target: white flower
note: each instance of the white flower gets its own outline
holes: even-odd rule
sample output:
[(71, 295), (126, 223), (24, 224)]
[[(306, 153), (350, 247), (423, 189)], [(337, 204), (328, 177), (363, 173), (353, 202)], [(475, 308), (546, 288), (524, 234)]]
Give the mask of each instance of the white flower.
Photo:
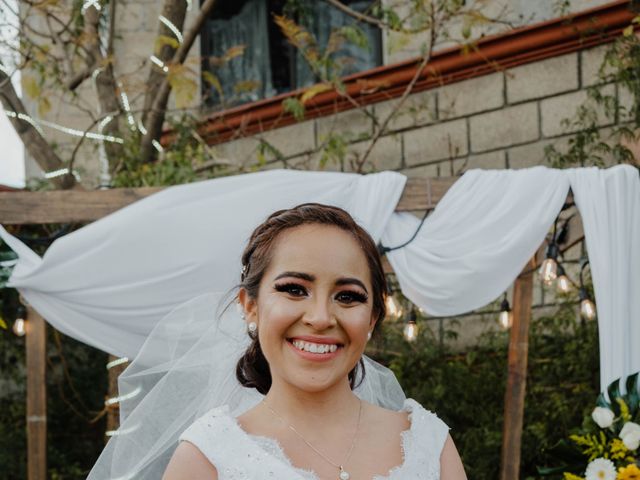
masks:
[(587, 480), (616, 480), (616, 471), (615, 466), (610, 460), (602, 458), (596, 458), (595, 460), (591, 461), (587, 467), (585, 474)]
[(633, 422), (626, 422), (620, 432), (619, 436), (623, 442), (626, 447), (630, 450), (636, 450), (640, 445), (640, 425)]
[(596, 424), (597, 423), (600, 428), (607, 428), (611, 426), (615, 417), (614, 412), (607, 408), (601, 407), (596, 407), (592, 413), (592, 417)]

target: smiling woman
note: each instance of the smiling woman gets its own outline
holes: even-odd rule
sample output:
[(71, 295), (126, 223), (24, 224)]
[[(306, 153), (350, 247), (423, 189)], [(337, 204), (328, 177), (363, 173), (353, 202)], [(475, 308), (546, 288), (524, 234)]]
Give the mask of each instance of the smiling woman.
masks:
[(364, 377), (363, 353), (368, 339), (384, 318), (385, 278), (377, 248), (368, 234), (342, 209), (317, 204), (306, 204), (276, 212), (254, 231), (242, 257), (242, 277), (237, 299), (245, 320), (251, 343), (237, 364), (236, 375), (239, 382), (264, 394), (264, 398), (237, 418), (230, 415), (227, 408), (211, 410), (185, 430), (165, 473), (165, 480), (202, 478), (231, 480), (273, 478), (317, 480), (322, 479), (385, 479), (461, 480), (466, 478), (459, 456), (443, 422), (412, 400), (406, 400), (401, 411), (390, 410), (363, 400), (357, 396), (357, 386)]

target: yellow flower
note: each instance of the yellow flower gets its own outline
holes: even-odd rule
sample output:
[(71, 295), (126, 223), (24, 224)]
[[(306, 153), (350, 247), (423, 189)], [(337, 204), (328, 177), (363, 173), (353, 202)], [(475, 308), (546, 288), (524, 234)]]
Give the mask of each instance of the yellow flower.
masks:
[(640, 480), (640, 470), (637, 465), (631, 464), (626, 467), (621, 467), (618, 469), (617, 480)]

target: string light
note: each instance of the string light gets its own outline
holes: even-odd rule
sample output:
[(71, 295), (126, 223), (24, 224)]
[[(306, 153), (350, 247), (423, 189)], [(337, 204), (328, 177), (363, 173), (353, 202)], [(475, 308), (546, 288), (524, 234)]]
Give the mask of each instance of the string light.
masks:
[(156, 56), (151, 54), (150, 59), (151, 61), (160, 68), (166, 73), (170, 70), (169, 69), (162, 60), (161, 60)]
[(116, 397), (110, 398), (105, 401), (105, 406), (109, 406), (117, 404), (122, 402), (123, 401), (133, 398), (140, 394), (142, 390), (141, 387), (137, 387), (136, 389), (129, 393)]
[(504, 297), (501, 303), (500, 312), (498, 319), (500, 326), (506, 330), (512, 327), (513, 321), (513, 317), (508, 300), (507, 299), (507, 295), (505, 291)]
[(120, 94), (122, 105), (124, 110), (127, 115), (127, 120), (130, 125), (132, 129), (135, 129), (135, 120), (131, 112), (129, 100), (127, 95), (121, 83), (119, 83)]
[(116, 359), (107, 363), (106, 365), (106, 369), (109, 370), (119, 365), (125, 364), (126, 363), (130, 361), (127, 357), (122, 357), (117, 359)]
[(582, 262), (580, 273), (580, 286), (579, 291), (580, 309), (580, 313), (582, 317), (588, 320), (592, 320), (596, 318), (596, 307), (594, 303), (590, 298), (584, 283), (583, 273), (589, 262), (587, 259)]
[(97, 11), (101, 11), (102, 8), (100, 4), (99, 5), (99, 0), (86, 0), (83, 5), (81, 11), (83, 15), (87, 10), (93, 6)]
[(6, 115), (9, 117), (13, 118), (17, 118), (26, 122), (32, 125), (38, 132), (39, 133), (44, 136), (44, 132), (40, 126), (36, 123), (36, 121), (29, 116), (25, 114), (21, 113), (17, 113), (12, 111), (5, 110)]
[(404, 327), (403, 333), (405, 338), (408, 342), (414, 342), (417, 338), (419, 331), (417, 323), (417, 316), (415, 310), (412, 309), (410, 313), (409, 317)]
[(109, 135), (105, 135), (92, 132), (87, 132), (67, 127), (44, 120), (37, 121), (28, 115), (11, 111), (5, 111), (7, 116), (13, 118), (17, 118), (30, 124), (44, 137), (44, 132), (40, 125), (42, 125), (59, 131), (73, 136), (84, 137), (90, 139), (122, 144), (124, 143), (123, 139)]
[(161, 153), (162, 151), (163, 153), (164, 149), (160, 143), (157, 140), (153, 139), (151, 143), (157, 151)]
[(571, 291), (572, 287), (571, 286), (571, 282), (567, 276), (563, 266), (559, 263), (557, 270), (557, 274), (556, 285), (558, 293), (563, 294), (567, 294)]
[(146, 135), (147, 131), (142, 122), (138, 122), (138, 130), (144, 135)]
[(26, 334), (26, 330), (27, 310), (23, 305), (19, 305), (17, 309), (17, 317), (13, 325), (13, 331), (15, 335), (21, 337)]
[(556, 260), (558, 255), (558, 247), (554, 240), (549, 245), (547, 251), (546, 257), (541, 266), (539, 271), (541, 279), (545, 285), (550, 286), (557, 277), (557, 271), (558, 265)]
[(110, 430), (105, 432), (105, 436), (110, 437), (117, 436), (126, 435), (135, 431), (139, 429), (139, 424), (138, 424), (126, 429)]
[(170, 29), (175, 36), (181, 45), (183, 42), (183, 37), (181, 33), (177, 27), (168, 19), (162, 15), (161, 14), (158, 18), (166, 27)]
[(397, 319), (401, 317), (402, 313), (402, 309), (395, 298), (392, 293), (391, 293), (386, 296), (385, 303), (387, 315), (393, 319)]
[(71, 173), (78, 182), (82, 180), (79, 174), (74, 170), (70, 172), (68, 168), (63, 168), (61, 169), (56, 170), (49, 172), (45, 172), (44, 174), (44, 178), (49, 179), (55, 178), (66, 175), (70, 173)]

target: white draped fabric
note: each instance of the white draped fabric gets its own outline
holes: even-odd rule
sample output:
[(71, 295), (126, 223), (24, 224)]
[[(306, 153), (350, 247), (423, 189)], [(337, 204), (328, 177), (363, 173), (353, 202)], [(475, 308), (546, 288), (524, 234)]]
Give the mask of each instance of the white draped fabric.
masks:
[[(67, 334), (115, 355), (134, 357), (156, 323), (178, 305), (207, 291), (229, 291), (239, 280), (240, 254), (252, 229), (272, 211), (305, 202), (329, 203), (347, 209), (375, 238), (390, 247), (404, 243), (414, 233), (419, 221), (410, 214), (393, 213), (406, 179), (401, 174), (386, 172), (364, 176), (344, 173), (269, 171), (168, 188), (55, 241), (42, 259), (0, 227), (0, 236), (20, 255), (10, 282), (52, 325)], [(508, 287), (544, 239), (571, 186), (583, 219), (596, 293), (600, 331), (601, 383), (603, 390), (611, 380), (640, 369), (640, 351), (631, 344), (640, 337), (640, 251), (640, 182), (637, 169), (626, 165), (605, 169), (554, 170), (543, 167), (514, 171), (505, 170), (491, 171), (473, 170), (464, 174), (443, 198), (411, 244), (387, 254), (406, 296), (432, 315), (456, 315), (476, 309), (497, 298)]]

